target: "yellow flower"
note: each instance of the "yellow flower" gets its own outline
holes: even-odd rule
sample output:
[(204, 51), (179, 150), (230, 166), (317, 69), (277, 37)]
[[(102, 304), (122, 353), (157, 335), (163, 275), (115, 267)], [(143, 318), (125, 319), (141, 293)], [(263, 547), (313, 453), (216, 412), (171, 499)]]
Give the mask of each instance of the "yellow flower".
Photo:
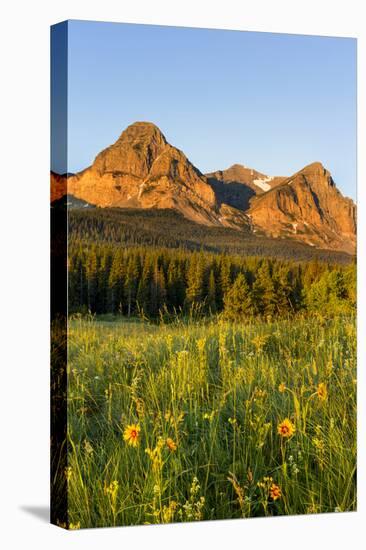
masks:
[(162, 522), (165, 523), (169, 523), (173, 521), (175, 513), (178, 507), (178, 505), (176, 501), (171, 501), (168, 506), (163, 506), (162, 513)]
[(212, 409), (211, 413), (206, 412), (205, 414), (204, 412), (203, 419), (210, 421), (208, 422), (211, 422), (212, 421), (215, 414), (215, 411), (213, 410)]
[(169, 449), (171, 452), (175, 452), (177, 448), (177, 444), (174, 442), (172, 438), (168, 437), (166, 440), (166, 444)]
[(135, 447), (139, 444), (139, 440), (140, 434), (141, 429), (139, 425), (131, 424), (132, 425), (128, 425), (124, 431), (123, 439), (130, 445), (134, 447)]
[(282, 497), (280, 496), (282, 495), (280, 487), (274, 483), (272, 483), (271, 487), (270, 485), (269, 495), (271, 499), (275, 501), (276, 500)]
[(291, 421), (289, 418), (285, 418), (278, 426), (277, 430), (279, 435), (285, 438), (291, 437), (293, 435), (296, 430), (295, 426)]
[(69, 525), (69, 529), (72, 530), (76, 530), (80, 529), (80, 522), (76, 522), (78, 523), (70, 523)]
[(266, 395), (266, 391), (259, 388), (255, 388), (253, 395), (254, 400), (256, 400), (256, 398), (260, 399), (265, 397)]
[(71, 466), (67, 466), (66, 468), (65, 466), (64, 472), (67, 482), (69, 482), (71, 478), (73, 470)]
[(278, 387), (278, 391), (281, 393), (284, 393), (286, 389), (286, 386), (284, 382), (281, 382)]
[(313, 443), (316, 448), (320, 451), (324, 451), (324, 446), (325, 448), (324, 441), (322, 439), (314, 437), (312, 440)]
[(160, 436), (154, 449), (149, 448), (145, 449), (145, 451), (148, 455), (152, 462), (152, 465), (153, 471), (157, 472), (161, 471), (163, 464), (162, 455), (161, 455), (163, 446), (164, 447), (165, 442), (162, 438)]
[(318, 387), (317, 388), (317, 395), (320, 400), (325, 401), (327, 398), (327, 388), (325, 383), (319, 383)]
[(105, 485), (104, 490), (104, 492), (107, 496), (108, 494), (112, 496), (118, 493), (119, 484), (117, 480), (115, 480), (111, 482), (109, 486)]

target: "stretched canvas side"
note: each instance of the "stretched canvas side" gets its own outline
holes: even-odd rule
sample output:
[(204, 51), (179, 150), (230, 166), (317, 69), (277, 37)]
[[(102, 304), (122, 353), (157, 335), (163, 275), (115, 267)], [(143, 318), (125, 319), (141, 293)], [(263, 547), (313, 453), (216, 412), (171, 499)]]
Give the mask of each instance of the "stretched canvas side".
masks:
[(67, 208), (66, 195), (67, 153), (67, 108), (68, 56), (68, 22), (63, 22), (51, 27), (51, 166), (57, 167), (58, 174), (51, 171), (51, 206), (50, 210), (51, 240), (51, 385), (51, 496), (51, 523), (65, 528), (69, 527), (68, 514), (67, 471), (68, 464), (67, 443), (67, 270)]

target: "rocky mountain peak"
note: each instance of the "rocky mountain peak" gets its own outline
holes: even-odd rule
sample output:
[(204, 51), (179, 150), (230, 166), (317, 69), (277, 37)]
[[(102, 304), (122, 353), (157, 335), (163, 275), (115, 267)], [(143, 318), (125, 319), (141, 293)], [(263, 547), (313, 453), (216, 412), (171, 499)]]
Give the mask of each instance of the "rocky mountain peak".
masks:
[(334, 186), (335, 185), (330, 173), (323, 165), (321, 162), (315, 162), (306, 166), (296, 174), (302, 175), (306, 178), (316, 183), (320, 183), (321, 182), (330, 186)]
[(115, 143), (98, 154), (93, 164), (93, 169), (101, 175), (105, 173), (112, 172), (128, 173), (138, 177), (146, 177), (154, 161), (163, 151), (168, 144), (164, 136), (157, 126), (148, 122), (136, 122), (128, 127), (122, 133)]
[(256, 231), (263, 231), (266, 235), (276, 237), (285, 237), (302, 241), (311, 246), (344, 250), (351, 253), (355, 250), (356, 238), (356, 208), (352, 200), (344, 197), (337, 188), (329, 171), (318, 161), (305, 167), (290, 177), (286, 179), (279, 185), (253, 200), (248, 213)]
[(69, 193), (90, 203), (102, 207), (161, 208), (171, 208), (179, 211), (188, 218), (207, 225), (220, 225), (219, 214), (215, 194), (205, 177), (192, 165), (183, 152), (169, 144), (160, 130), (155, 124), (148, 122), (136, 122), (124, 130), (115, 143), (98, 154), (92, 166), (69, 179), (68, 184)]
[(121, 143), (142, 144), (147, 145), (153, 143), (164, 145), (167, 143), (166, 138), (158, 127), (154, 124), (150, 122), (137, 121), (126, 128), (121, 134), (116, 143)]

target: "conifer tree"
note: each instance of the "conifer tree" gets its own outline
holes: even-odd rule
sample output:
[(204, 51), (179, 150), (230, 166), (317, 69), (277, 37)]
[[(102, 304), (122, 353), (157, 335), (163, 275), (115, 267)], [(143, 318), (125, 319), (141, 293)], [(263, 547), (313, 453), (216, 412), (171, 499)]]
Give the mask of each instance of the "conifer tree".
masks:
[(116, 313), (122, 305), (123, 301), (124, 277), (124, 266), (123, 253), (122, 249), (118, 248), (114, 253), (112, 263), (110, 269), (108, 281), (109, 292), (109, 296), (108, 301), (110, 309), (113, 313)]
[(127, 314), (129, 318), (133, 312), (133, 308), (135, 304), (137, 287), (138, 283), (139, 268), (138, 264), (137, 255), (135, 254), (129, 258), (126, 271), (126, 275), (125, 279), (124, 290), (126, 298), (127, 308)]
[(211, 269), (209, 275), (208, 288), (207, 299), (207, 303), (208, 309), (210, 313), (216, 313), (217, 311), (216, 294), (216, 286), (215, 277), (213, 269)]
[(257, 272), (253, 287), (253, 292), (254, 304), (257, 314), (273, 315), (275, 313), (277, 300), (276, 299), (275, 287), (271, 276), (269, 262), (264, 260)]
[(275, 308), (277, 313), (281, 315), (294, 310), (294, 306), (291, 300), (291, 292), (292, 288), (291, 281), (291, 274), (289, 268), (286, 266), (280, 266), (277, 271), (274, 283), (276, 298)]
[(189, 307), (202, 302), (203, 295), (204, 277), (204, 271), (202, 255), (194, 254), (193, 255), (190, 260), (187, 276), (187, 288), (186, 293), (187, 303)]
[(91, 312), (95, 312), (96, 299), (97, 289), (97, 259), (96, 250), (94, 246), (87, 256), (86, 263), (86, 269), (87, 291), (87, 304), (88, 308)]
[(221, 258), (220, 267), (220, 294), (219, 298), (220, 306), (223, 307), (224, 303), (224, 297), (230, 289), (231, 285), (231, 266), (229, 258), (226, 256)]
[(143, 311), (146, 315), (151, 315), (151, 294), (150, 294), (152, 282), (152, 267), (150, 262), (147, 256), (145, 256), (145, 260), (142, 271), (138, 286), (136, 299), (139, 310)]
[(166, 300), (166, 289), (164, 272), (162, 268), (158, 266), (158, 261), (156, 260), (154, 267), (152, 280), (151, 285), (151, 292), (150, 311), (153, 316), (157, 316), (160, 310), (164, 307)]
[(249, 286), (243, 273), (239, 273), (231, 287), (224, 296), (224, 313), (226, 317), (232, 320), (237, 321), (243, 320), (251, 314), (253, 309), (252, 306), (252, 299)]

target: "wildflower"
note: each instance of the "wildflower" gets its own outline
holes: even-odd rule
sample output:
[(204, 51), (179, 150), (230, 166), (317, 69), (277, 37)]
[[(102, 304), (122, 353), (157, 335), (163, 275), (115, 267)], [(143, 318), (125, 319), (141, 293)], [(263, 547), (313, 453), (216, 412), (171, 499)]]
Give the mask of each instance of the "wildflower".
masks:
[(202, 515), (205, 504), (205, 497), (199, 496), (200, 488), (198, 479), (194, 476), (190, 490), (190, 496), (189, 498), (178, 512), (180, 519), (184, 519), (190, 521), (197, 521), (202, 519)]
[(85, 438), (83, 445), (84, 445), (84, 449), (86, 453), (90, 455), (93, 454), (93, 448), (89, 441), (86, 439)]
[(204, 420), (208, 420), (210, 422), (212, 421), (215, 414), (215, 410), (211, 411), (211, 413), (206, 412), (205, 414), (204, 412), (203, 418)]
[(164, 416), (165, 420), (171, 425), (173, 425), (178, 426), (184, 419), (184, 413), (180, 413), (175, 416), (169, 411), (167, 411)]
[(281, 498), (282, 495), (280, 487), (277, 484), (273, 483), (272, 484), (270, 487), (269, 494), (270, 498), (274, 501), (280, 498)]
[(325, 447), (324, 440), (316, 437), (315, 436), (312, 440), (313, 445), (320, 451), (324, 451)]
[(286, 386), (284, 382), (281, 382), (278, 387), (278, 391), (281, 393), (284, 393), (286, 389)]
[(73, 471), (71, 466), (67, 466), (66, 468), (65, 466), (64, 473), (67, 481), (68, 483), (72, 475), (72, 471)]
[(287, 438), (292, 436), (296, 430), (295, 426), (291, 421), (289, 418), (285, 418), (278, 426), (277, 430), (279, 435), (282, 437)]
[(259, 388), (255, 388), (253, 395), (254, 401), (258, 398), (259, 399), (264, 398), (266, 395), (266, 391)]
[(237, 422), (236, 418), (231, 418), (231, 416), (228, 420), (228, 422), (232, 425), (236, 424)]
[(76, 530), (80, 529), (80, 522), (76, 522), (78, 523), (70, 523), (69, 525), (69, 529), (72, 530)]
[(160, 472), (162, 468), (163, 464), (162, 456), (161, 456), (163, 445), (164, 447), (164, 442), (163, 438), (159, 437), (159, 438), (156, 445), (154, 449), (148, 448), (145, 449), (145, 451), (148, 455), (152, 463), (152, 468), (154, 472)]
[(324, 401), (327, 399), (327, 388), (325, 384), (320, 382), (317, 388), (317, 392), (316, 392), (319, 399), (319, 400)]
[(119, 484), (117, 480), (113, 480), (109, 485), (104, 484), (104, 494), (108, 497), (113, 514), (115, 514), (117, 501), (117, 497), (119, 488)]
[(175, 452), (177, 448), (177, 445), (172, 438), (168, 437), (166, 440), (166, 444), (169, 449), (171, 452)]
[(109, 495), (113, 498), (116, 496), (119, 488), (119, 484), (118, 481), (115, 480), (111, 482), (109, 486), (105, 485), (104, 490), (104, 494)]
[(253, 473), (251, 469), (249, 468), (248, 467), (247, 474), (247, 478), (249, 483), (252, 483), (253, 479)]
[(190, 490), (191, 495), (196, 495), (200, 491), (200, 487), (201, 488), (197, 477), (194, 477), (192, 481), (192, 484)]
[(136, 411), (139, 418), (143, 418), (145, 413), (145, 407), (144, 402), (142, 399), (138, 398), (134, 398), (134, 402), (136, 407)]
[(139, 440), (140, 434), (141, 429), (139, 425), (131, 424), (132, 425), (128, 425), (124, 431), (123, 439), (130, 445), (134, 447), (135, 447), (139, 444)]
[(227, 478), (228, 480), (232, 485), (237, 497), (237, 500), (241, 508), (243, 508), (242, 507), (244, 503), (244, 489), (240, 486), (238, 481), (236, 477), (233, 473), (229, 472), (230, 476)]
[(162, 522), (165, 523), (169, 523), (173, 521), (175, 513), (178, 507), (178, 503), (176, 501), (172, 500), (167, 507), (166, 505), (165, 505), (162, 510)]

